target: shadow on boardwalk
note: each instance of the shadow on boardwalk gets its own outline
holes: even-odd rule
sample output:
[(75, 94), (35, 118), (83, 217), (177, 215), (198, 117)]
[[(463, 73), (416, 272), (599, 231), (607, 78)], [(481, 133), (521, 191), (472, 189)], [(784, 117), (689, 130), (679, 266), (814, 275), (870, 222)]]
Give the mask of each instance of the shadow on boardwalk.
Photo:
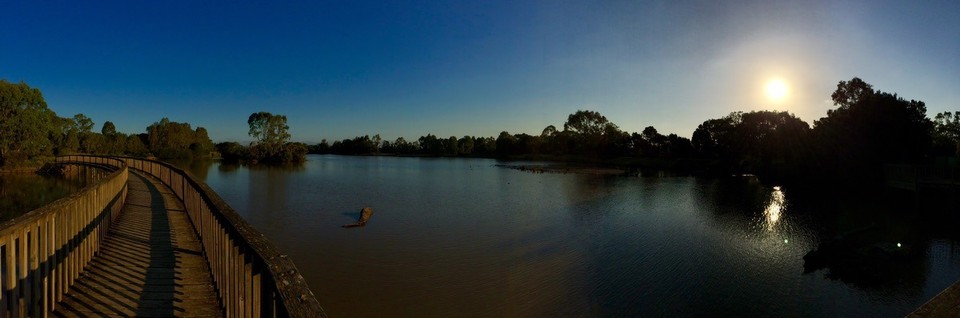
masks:
[(80, 276), (63, 301), (57, 304), (55, 317), (98, 317), (111, 316), (178, 317), (222, 316), (210, 276), (210, 271), (202, 255), (200, 243), (194, 232), (181, 202), (164, 186), (157, 181), (132, 172), (129, 181), (128, 197), (119, 218), (104, 242), (101, 250)]

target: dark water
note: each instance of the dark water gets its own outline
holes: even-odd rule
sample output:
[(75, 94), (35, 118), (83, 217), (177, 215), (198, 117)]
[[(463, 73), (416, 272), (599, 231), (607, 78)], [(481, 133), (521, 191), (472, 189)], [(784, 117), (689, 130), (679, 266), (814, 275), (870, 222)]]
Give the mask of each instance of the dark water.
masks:
[[(496, 167), (493, 160), (372, 157), (310, 156), (302, 167), (277, 168), (196, 163), (190, 167), (250, 222), (293, 258), (330, 317), (413, 317), (672, 316), (904, 316), (960, 278), (960, 241), (950, 237), (952, 226), (938, 227), (915, 204), (890, 204), (882, 193), (854, 199), (842, 194), (825, 198), (762, 184), (751, 178), (707, 179), (685, 176), (632, 177), (567, 174), (536, 174)], [(870, 261), (866, 267), (820, 269), (804, 275), (804, 255), (831, 236), (864, 227), (871, 224), (873, 240), (902, 243), (918, 255), (902, 261)], [(344, 229), (339, 226), (356, 220), (360, 207), (371, 206), (376, 212), (365, 228)]]
[(61, 177), (43, 176), (31, 173), (0, 174), (0, 222), (6, 221), (61, 198), (65, 197), (81, 188), (100, 174), (94, 172), (92, 168), (76, 167), (69, 176)]

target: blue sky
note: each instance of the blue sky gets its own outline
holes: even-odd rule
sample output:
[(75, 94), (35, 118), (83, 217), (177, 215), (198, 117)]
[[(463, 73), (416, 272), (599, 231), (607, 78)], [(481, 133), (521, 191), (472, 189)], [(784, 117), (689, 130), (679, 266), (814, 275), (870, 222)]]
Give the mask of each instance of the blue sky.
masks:
[[(294, 140), (312, 143), (378, 133), (386, 139), (413, 138), (426, 134), (495, 136), (501, 131), (537, 134), (547, 125), (561, 126), (567, 115), (579, 109), (597, 110), (626, 131), (640, 131), (647, 126), (689, 137), (700, 122), (736, 111), (774, 109), (790, 111), (811, 124), (830, 110), (829, 96), (838, 81), (858, 76), (880, 89), (927, 102), (928, 115), (960, 108), (960, 1), (404, 1), (268, 2), (122, 1), (91, 4), (75, 2), (27, 1), (3, 4), (0, 16), (0, 78), (41, 88), (50, 107), (63, 117), (83, 112), (99, 125), (112, 120), (121, 132), (136, 133), (163, 117), (208, 128), (213, 141), (248, 141), (246, 119), (251, 112), (266, 111), (287, 115)], [(764, 84), (777, 77), (786, 83), (790, 92), (783, 101), (773, 101), (764, 95)]]

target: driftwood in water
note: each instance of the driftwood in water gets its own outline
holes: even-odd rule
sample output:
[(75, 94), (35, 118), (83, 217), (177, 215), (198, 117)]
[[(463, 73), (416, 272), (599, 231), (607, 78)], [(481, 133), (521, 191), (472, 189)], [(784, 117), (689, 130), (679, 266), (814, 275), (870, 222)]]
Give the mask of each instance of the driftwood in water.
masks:
[(346, 228), (355, 227), (361, 227), (365, 225), (373, 214), (372, 208), (368, 207), (363, 207), (360, 212), (360, 216), (357, 222), (355, 223), (343, 225), (342, 227)]

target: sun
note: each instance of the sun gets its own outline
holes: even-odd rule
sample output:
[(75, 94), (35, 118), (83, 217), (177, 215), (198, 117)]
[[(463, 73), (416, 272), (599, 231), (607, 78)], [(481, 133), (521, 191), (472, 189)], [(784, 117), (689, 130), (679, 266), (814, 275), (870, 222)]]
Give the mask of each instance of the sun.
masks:
[(775, 102), (779, 102), (784, 100), (787, 96), (788, 92), (788, 88), (785, 82), (779, 79), (774, 79), (767, 82), (766, 87), (766, 94), (769, 99)]

